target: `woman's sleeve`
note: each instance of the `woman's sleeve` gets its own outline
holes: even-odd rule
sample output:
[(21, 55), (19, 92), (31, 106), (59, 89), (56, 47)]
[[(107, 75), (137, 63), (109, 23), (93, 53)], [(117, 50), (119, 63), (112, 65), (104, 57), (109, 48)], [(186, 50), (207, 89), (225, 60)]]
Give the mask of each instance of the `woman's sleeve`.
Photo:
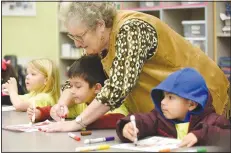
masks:
[(105, 80), (105, 84), (100, 93), (98, 93), (96, 99), (100, 102), (106, 105), (110, 106), (111, 110), (119, 107), (122, 103), (122, 102), (136, 84), (143, 66), (146, 61), (154, 55), (157, 44), (157, 34), (154, 28), (149, 24), (141, 20), (135, 19), (130, 19), (124, 23), (120, 29), (119, 33), (117, 35), (115, 47), (116, 51), (116, 56), (113, 61), (112, 66), (110, 70), (109, 79)]
[(70, 81), (68, 80), (66, 80), (64, 84), (61, 86), (61, 90), (64, 91), (66, 89), (67, 89), (71, 88)]

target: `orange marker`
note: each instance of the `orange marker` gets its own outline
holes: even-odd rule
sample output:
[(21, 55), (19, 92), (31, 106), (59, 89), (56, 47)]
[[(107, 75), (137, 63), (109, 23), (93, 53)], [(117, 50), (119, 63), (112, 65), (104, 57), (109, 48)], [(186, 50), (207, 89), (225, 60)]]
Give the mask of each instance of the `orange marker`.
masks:
[(164, 149), (158, 151), (160, 152), (170, 152), (172, 151), (168, 148)]
[(68, 135), (69, 136), (77, 141), (80, 141), (80, 137), (79, 137), (74, 134), (69, 132)]

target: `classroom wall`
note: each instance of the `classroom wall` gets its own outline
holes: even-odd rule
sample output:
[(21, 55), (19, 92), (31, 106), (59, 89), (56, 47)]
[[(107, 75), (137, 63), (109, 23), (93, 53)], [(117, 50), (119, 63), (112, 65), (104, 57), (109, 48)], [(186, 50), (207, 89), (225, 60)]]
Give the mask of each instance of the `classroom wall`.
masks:
[(34, 58), (39, 58), (44, 57), (49, 58), (57, 62), (58, 62), (58, 54), (59, 49), (58, 40), (58, 21), (57, 17), (58, 7), (58, 2), (36, 2), (36, 16), (2, 16), (2, 57), (7, 54), (13, 54), (18, 56), (18, 62), (23, 64), (30, 60)]

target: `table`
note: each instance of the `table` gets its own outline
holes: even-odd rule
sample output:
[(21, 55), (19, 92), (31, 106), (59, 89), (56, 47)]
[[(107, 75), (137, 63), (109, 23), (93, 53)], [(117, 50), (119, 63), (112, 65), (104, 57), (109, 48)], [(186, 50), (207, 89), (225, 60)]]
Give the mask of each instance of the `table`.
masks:
[[(107, 144), (112, 145), (121, 143), (114, 129), (106, 129), (102, 130), (93, 130), (92, 135), (86, 136), (81, 136), (79, 132), (72, 132), (81, 137), (81, 141), (76, 141), (67, 135), (68, 132), (51, 133), (39, 132), (32, 132), (28, 133), (24, 132), (15, 132), (4, 130), (2, 130), (2, 151), (5, 152), (61, 152), (74, 152), (76, 147), (87, 146), (83, 143), (85, 139), (102, 137), (111, 136), (115, 136), (115, 141), (93, 144), (91, 145)], [(25, 124), (29, 123), (26, 112), (6, 111), (2, 113), (2, 126), (20, 124)], [(127, 150), (111, 148), (108, 150), (101, 150), (100, 152), (104, 151), (107, 152), (135, 152), (131, 150)], [(206, 147), (208, 151), (220, 151), (215, 147)], [(182, 148), (174, 151), (186, 151)], [(191, 147), (194, 148), (199, 148), (197, 147)]]

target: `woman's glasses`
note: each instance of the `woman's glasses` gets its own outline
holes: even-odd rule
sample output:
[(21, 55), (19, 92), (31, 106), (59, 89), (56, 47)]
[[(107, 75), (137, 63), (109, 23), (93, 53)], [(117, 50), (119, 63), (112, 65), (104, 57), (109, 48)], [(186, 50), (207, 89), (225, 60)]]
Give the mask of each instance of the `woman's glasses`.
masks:
[(72, 35), (68, 33), (67, 36), (71, 39), (77, 41), (83, 42), (85, 40), (83, 39), (84, 37), (90, 29), (87, 29), (81, 36), (73, 35)]

